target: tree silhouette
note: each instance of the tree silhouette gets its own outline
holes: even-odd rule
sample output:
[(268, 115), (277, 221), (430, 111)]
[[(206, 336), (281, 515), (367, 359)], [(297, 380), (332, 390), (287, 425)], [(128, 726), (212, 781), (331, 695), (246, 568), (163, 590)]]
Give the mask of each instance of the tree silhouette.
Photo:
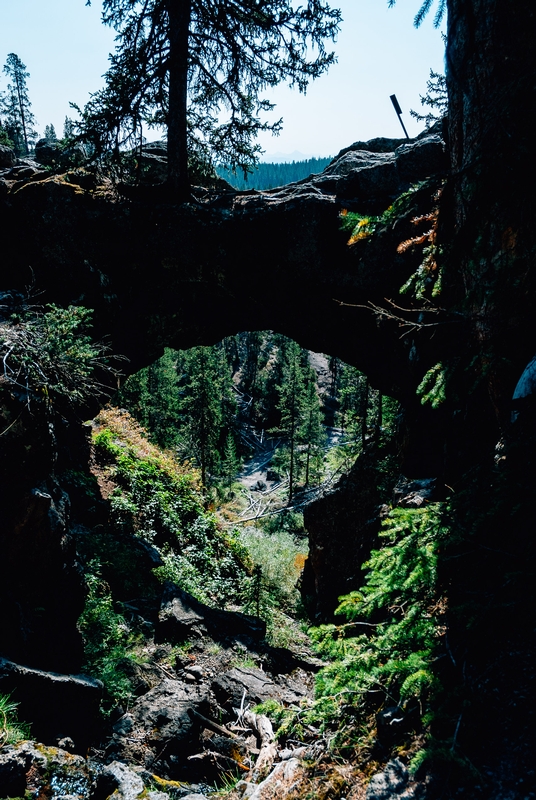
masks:
[(288, 0), (144, 0), (103, 0), (103, 21), (117, 30), (117, 46), (107, 73), (105, 88), (93, 95), (83, 112), (79, 128), (81, 136), (94, 145), (98, 154), (110, 149), (119, 154), (121, 147), (138, 145), (143, 139), (143, 127), (166, 126), (168, 149), (168, 184), (175, 194), (189, 196), (188, 155), (206, 163), (213, 158), (232, 169), (245, 169), (256, 162), (260, 147), (253, 142), (260, 131), (278, 131), (282, 122), (269, 123), (261, 119), (261, 113), (272, 109), (274, 105), (259, 96), (262, 91), (284, 81), (304, 92), (310, 80), (322, 74), (334, 60), (334, 54), (326, 51), (324, 41), (336, 38), (341, 14), (324, 0), (308, 0), (297, 8)]
[(11, 82), (7, 85), (7, 90), (0, 98), (0, 109), (5, 115), (4, 122), (9, 138), (15, 143), (15, 149), (18, 154), (28, 154), (30, 142), (36, 138), (37, 134), (33, 127), (35, 123), (35, 119), (31, 111), (31, 105), (25, 80), (31, 75), (26, 70), (26, 66), (16, 53), (10, 53), (7, 58), (6, 63), (3, 70)]

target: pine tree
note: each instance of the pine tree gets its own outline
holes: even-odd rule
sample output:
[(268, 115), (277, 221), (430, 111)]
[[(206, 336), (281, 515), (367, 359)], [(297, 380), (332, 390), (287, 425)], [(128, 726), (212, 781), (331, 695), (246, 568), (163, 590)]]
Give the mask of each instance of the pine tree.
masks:
[(292, 340), (287, 340), (285, 359), (283, 370), (282, 382), (278, 388), (279, 392), (279, 399), (278, 408), (281, 413), (280, 429), (287, 436), (289, 455), (289, 503), (294, 495), (295, 483), (299, 476), (298, 447), (300, 440), (299, 433), (303, 418), (305, 395), (305, 387), (302, 360), (302, 354), (300, 346)]
[(36, 139), (37, 134), (33, 127), (35, 123), (35, 119), (31, 111), (31, 104), (29, 98), (26, 80), (30, 75), (26, 70), (26, 66), (16, 54), (10, 52), (3, 70), (10, 81), (7, 87), (7, 91), (0, 97), (0, 108), (5, 115), (5, 126), (10, 139), (14, 142), (15, 150), (18, 155), (28, 155), (31, 143)]
[(63, 128), (63, 139), (70, 140), (74, 137), (75, 133), (76, 123), (66, 115)]
[(228, 435), (232, 435), (234, 440), (236, 423), (237, 407), (233, 384), (232, 371), (228, 361), (225, 345), (222, 342), (212, 348), (214, 361), (217, 371), (217, 381), (214, 387), (214, 390), (220, 398), (221, 406), (221, 426), (218, 451), (223, 454)]
[(224, 448), (222, 464), (222, 472), (224, 484), (226, 487), (230, 487), (239, 472), (240, 466), (240, 460), (237, 454), (235, 441), (232, 434), (228, 433)]
[(10, 138), (6, 129), (0, 119), (0, 145), (3, 145), (12, 148), (14, 147), (14, 142)]
[(278, 408), (279, 398), (279, 387), (283, 379), (283, 369), (287, 344), (290, 340), (279, 334), (268, 332), (264, 340), (260, 366), (261, 370), (256, 379), (257, 391), (257, 418), (263, 427), (269, 428), (278, 426), (280, 421), (280, 413)]
[(321, 474), (321, 467), (323, 455), (323, 448), (326, 440), (321, 405), (317, 389), (316, 373), (310, 366), (306, 374), (306, 384), (303, 402), (303, 420), (299, 431), (300, 439), (305, 446), (305, 487), (309, 487), (311, 474), (317, 481)]
[(179, 438), (178, 403), (178, 386), (177, 366), (180, 356), (177, 351), (166, 349), (162, 357), (149, 366), (130, 376), (118, 394), (117, 402), (126, 408), (149, 433), (153, 441), (160, 446), (168, 448), (176, 446)]
[(260, 115), (274, 106), (259, 96), (265, 89), (286, 81), (304, 93), (309, 81), (322, 74), (334, 60), (334, 54), (326, 51), (324, 41), (335, 38), (341, 17), (340, 11), (331, 9), (325, 0), (307, 0), (298, 8), (289, 0), (237, 0), (225, 4), (217, 0), (103, 0), (103, 21), (116, 29), (118, 43), (106, 76), (106, 87), (94, 95), (82, 113), (81, 135), (97, 147), (97, 153), (139, 143), (143, 126), (166, 126), (168, 143), (168, 184), (178, 196), (189, 197), (188, 154), (205, 163), (213, 156), (228, 167), (246, 169), (256, 162), (260, 147), (252, 143), (260, 131), (279, 131), (281, 122), (269, 123), (260, 119)]
[(218, 449), (222, 426), (222, 401), (219, 391), (220, 385), (218, 363), (212, 348), (200, 346), (192, 348), (184, 353), (184, 367), (187, 375), (186, 382), (182, 389), (182, 394), (179, 405), (180, 410), (184, 417), (182, 426), (182, 430), (189, 452), (196, 460), (201, 470), (202, 483), (206, 487), (209, 474), (217, 470), (220, 459)]
[(372, 412), (370, 390), (367, 377), (354, 367), (344, 364), (341, 365), (338, 397), (340, 406), (338, 414), (340, 426), (343, 428), (349, 449), (348, 456), (355, 457), (359, 449), (364, 449), (368, 432), (369, 418)]
[(49, 142), (53, 143), (57, 141), (57, 138), (54, 126), (53, 124), (50, 124), (45, 127), (44, 138)]
[(421, 106), (426, 106), (430, 109), (426, 114), (422, 114), (410, 109), (411, 116), (419, 122), (424, 122), (427, 129), (447, 114), (448, 110), (448, 96), (445, 76), (430, 69), (430, 76), (427, 82), (427, 91), (425, 95), (420, 95)]

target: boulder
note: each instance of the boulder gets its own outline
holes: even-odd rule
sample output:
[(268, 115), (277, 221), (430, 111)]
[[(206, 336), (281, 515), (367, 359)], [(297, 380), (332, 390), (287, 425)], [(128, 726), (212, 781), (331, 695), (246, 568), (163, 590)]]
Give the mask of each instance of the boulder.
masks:
[(514, 402), (536, 394), (536, 355), (527, 365), (517, 383), (512, 398)]
[(188, 710), (193, 709), (210, 716), (216, 712), (205, 689), (197, 685), (185, 684), (179, 680), (165, 679), (156, 687), (135, 701), (129, 712), (120, 717), (113, 727), (113, 738), (107, 753), (122, 761), (131, 761), (140, 764), (153, 771), (157, 770), (159, 775), (172, 778), (179, 773), (198, 736), (198, 727), (192, 723)]
[(141, 155), (136, 155), (138, 166), (139, 175), (136, 177), (143, 183), (147, 183), (151, 184), (164, 182), (167, 178), (168, 167), (167, 164), (167, 154), (165, 150), (156, 152), (149, 152), (144, 148)]
[(58, 141), (52, 141), (45, 138), (38, 140), (35, 146), (35, 159), (38, 163), (46, 166), (50, 166), (59, 163), (61, 159), (61, 148)]
[(333, 195), (337, 193), (337, 189), (341, 176), (337, 174), (330, 174), (320, 173), (320, 174), (312, 177), (311, 180), (312, 185), (323, 193), (329, 195)]
[(81, 165), (88, 159), (88, 152), (85, 146), (81, 143), (77, 143), (65, 148), (60, 145), (59, 141), (52, 141), (45, 139), (41, 139), (36, 143), (35, 150), (35, 160), (40, 164), (47, 166), (66, 167), (72, 167)]
[(448, 167), (448, 159), (442, 139), (436, 135), (432, 135), (411, 143), (403, 144), (396, 149), (395, 154), (400, 179), (405, 182), (416, 182), (432, 175), (446, 171)]
[(16, 156), (14, 150), (5, 145), (0, 144), (0, 169), (10, 168), (14, 166), (16, 162)]
[(182, 800), (207, 800), (206, 795), (197, 793), (189, 793), (182, 798)]
[(96, 798), (110, 798), (110, 800), (136, 800), (145, 790), (145, 786), (141, 777), (134, 772), (126, 765), (118, 761), (114, 761), (105, 767), (98, 779), (96, 794)]
[[(3, 611), (0, 617), (0, 655), (7, 660), (34, 668), (37, 674), (77, 674), (83, 662), (83, 640), (75, 625), (84, 606), (85, 588), (82, 575), (77, 563), (73, 539), (69, 531), (70, 499), (54, 479), (26, 488), (23, 481), (32, 480), (32, 472), (53, 459), (54, 433), (45, 416), (28, 414), (25, 421), (23, 416), (10, 431), (12, 441), (3, 441), (3, 457), (0, 464), (1, 488), (7, 497), (11, 488), (11, 506), (4, 501), (5, 516), (0, 531), (0, 602)], [(25, 458), (15, 472), (10, 456), (19, 444), (25, 447)], [(11, 414), (20, 414), (20, 405), (15, 404)], [(16, 536), (9, 536), (10, 522), (16, 532)]]
[(335, 161), (348, 152), (357, 150), (362, 151), (368, 151), (374, 153), (394, 153), (397, 147), (412, 140), (408, 140), (407, 138), (400, 138), (396, 139), (385, 137), (377, 137), (367, 141), (358, 141), (340, 151), (333, 161)]
[(340, 181), (337, 187), (337, 196), (342, 199), (350, 199), (368, 203), (374, 200), (381, 200), (385, 206), (393, 198), (400, 194), (400, 179), (395, 161), (393, 157), (385, 159), (374, 161), (353, 170)]
[(397, 758), (388, 762), (388, 763), (383, 771), (374, 775), (371, 779), (366, 792), (366, 800), (424, 800), (426, 794), (426, 790), (424, 784), (415, 784), (411, 783), (409, 773), (407, 767)]
[(295, 787), (299, 778), (303, 776), (303, 767), (298, 759), (293, 758), (278, 763), (271, 773), (262, 782), (255, 786), (251, 784), (247, 784), (243, 797), (252, 800), (270, 800), (273, 798), (283, 798), (291, 795), (291, 789)]
[(266, 633), (266, 626), (263, 620), (242, 613), (225, 611), (211, 608), (198, 601), (194, 597), (173, 584), (167, 582), (165, 586), (157, 625), (156, 634), (157, 640), (181, 643), (190, 638), (202, 638), (208, 634), (217, 639), (246, 636), (256, 640), (262, 640)]
[(395, 505), (405, 508), (418, 508), (437, 499), (437, 478), (429, 478), (409, 480), (403, 476), (401, 476), (393, 491), (393, 501)]
[(18, 180), (23, 180), (32, 177), (37, 174), (41, 174), (42, 170), (32, 166), (27, 165), (25, 166), (20, 166), (13, 168), (12, 172), (12, 176)]
[(0, 657), (0, 693), (10, 695), (19, 705), (19, 716), (21, 720), (31, 722), (32, 735), (44, 742), (52, 744), (62, 737), (68, 737), (73, 740), (78, 751), (83, 752), (88, 745), (96, 727), (102, 688), (101, 682), (87, 676), (63, 674), (34, 669), (12, 662)]
[(279, 684), (275, 682), (265, 673), (261, 669), (241, 667), (235, 667), (214, 679), (211, 687), (220, 705), (229, 711), (240, 706), (245, 693), (244, 702), (252, 705), (260, 703), (273, 698), (285, 704), (297, 703), (306, 696), (306, 690), (290, 679)]
[(77, 798), (89, 796), (94, 780), (94, 776), (86, 760), (78, 755), (74, 755), (56, 747), (48, 747), (32, 742), (23, 742), (14, 746), (4, 747), (0, 752), (0, 792), (3, 797), (52, 797), (56, 798), (73, 797)]
[(88, 158), (89, 154), (85, 146), (81, 143), (76, 143), (64, 149), (61, 153), (61, 158), (60, 163), (63, 165), (78, 166), (84, 163)]
[(380, 153), (356, 150), (346, 152), (331, 163), (324, 171), (322, 175), (331, 175), (346, 176), (356, 171), (386, 163), (394, 163), (394, 155), (391, 153)]
[[(159, 141), (143, 143), (141, 150), (142, 154), (151, 154), (161, 156), (167, 159), (167, 143), (164, 139)], [(131, 152), (136, 152), (136, 149)], [(139, 153), (139, 148), (137, 150)]]
[(41, 169), (40, 168), (40, 164), (34, 159), (26, 157), (22, 158), (17, 158), (17, 165), (15, 168), (30, 166), (37, 170)]
[(512, 407), (511, 420), (514, 424), (520, 417), (521, 420), (534, 419), (535, 416), (534, 411), (536, 407), (536, 355), (528, 364), (521, 375), (515, 387), (512, 399)]

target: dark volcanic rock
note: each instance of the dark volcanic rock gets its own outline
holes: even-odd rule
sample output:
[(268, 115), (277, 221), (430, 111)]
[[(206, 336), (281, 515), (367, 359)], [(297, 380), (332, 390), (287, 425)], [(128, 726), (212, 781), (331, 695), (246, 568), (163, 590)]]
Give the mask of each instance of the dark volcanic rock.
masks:
[(412, 140), (405, 138), (396, 139), (385, 137), (379, 137), (366, 141), (358, 141), (340, 151), (337, 155), (334, 160), (335, 161), (345, 154), (352, 151), (368, 151), (374, 153), (394, 153), (397, 147)]
[[(8, 658), (41, 669), (62, 672), (74, 672), (80, 669), (83, 655), (82, 640), (75, 627), (76, 621), (83, 608), (84, 590), (83, 580), (76, 561), (73, 542), (68, 530), (69, 498), (56, 481), (50, 478), (48, 482), (26, 488), (22, 482), (11, 492), (11, 503), (4, 516), (4, 528), (0, 533), (0, 598), (3, 612), (0, 619), (0, 654)], [(41, 443), (37, 437), (28, 449), (26, 456), (38, 453)], [(11, 474), (4, 483), (5, 490), (19, 471), (11, 469)], [(17, 535), (10, 536), (10, 523), (12, 523)], [(10, 443), (6, 442), (6, 451), (11, 451)], [(10, 432), (16, 431), (15, 425)]]
[(12, 149), (5, 145), (0, 144), (0, 169), (9, 168), (15, 165), (16, 159), (15, 153)]
[(384, 205), (389, 204), (389, 200), (397, 196), (402, 188), (395, 158), (379, 161), (359, 168), (347, 174), (339, 183), (337, 187), (337, 195), (342, 199), (354, 199), (363, 202), (381, 199)]
[(172, 776), (177, 774), (183, 767), (187, 756), (198, 737), (198, 726), (192, 723), (188, 710), (193, 709), (204, 715), (211, 716), (215, 713), (206, 689), (195, 685), (187, 685), (178, 680), (165, 679), (159, 685), (135, 701), (129, 712), (120, 718), (113, 727), (113, 739), (107, 752), (122, 761), (131, 760), (154, 770), (160, 753), (163, 759), (158, 763), (159, 774)]
[(53, 142), (44, 138), (39, 140), (38, 140), (35, 146), (35, 160), (40, 164), (47, 166), (59, 163), (61, 158), (61, 148), (58, 141)]
[(115, 761), (105, 767), (98, 777), (95, 799), (102, 798), (113, 798), (113, 800), (135, 800), (145, 791), (145, 786), (141, 777), (134, 772), (126, 765), (117, 761)]
[(382, 500), (378, 490), (378, 479), (373, 454), (364, 454), (357, 462), (348, 475), (342, 478), (335, 488), (304, 509), (304, 524), (309, 534), (309, 555), (306, 561), (301, 590), (310, 614), (319, 620), (330, 621), (338, 602), (338, 597), (362, 585), (363, 573), (360, 566), (369, 556), (371, 548), (376, 545), (380, 524), (379, 507)]
[(36, 797), (73, 798), (88, 797), (93, 786), (94, 777), (85, 759), (56, 747), (48, 747), (31, 742), (23, 742), (17, 745), (5, 747), (0, 751), (0, 792), (3, 797)]
[(240, 667), (236, 667), (228, 671), (214, 680), (211, 687), (220, 705), (229, 711), (235, 708), (240, 708), (245, 691), (244, 703), (252, 705), (260, 703), (272, 698), (288, 704), (297, 702), (307, 695), (303, 688), (301, 692), (294, 691), (288, 687), (278, 685), (260, 669)]
[(394, 154), (390, 153), (384, 153), (372, 152), (365, 150), (351, 150), (338, 157), (327, 167), (321, 175), (333, 175), (346, 176), (357, 170), (365, 169), (387, 163), (392, 163), (395, 159)]
[(424, 800), (426, 793), (424, 784), (410, 784), (408, 771), (404, 764), (398, 758), (388, 762), (383, 772), (373, 775), (367, 789), (366, 796), (366, 800)]
[(432, 135), (413, 143), (403, 144), (397, 148), (395, 153), (399, 175), (402, 181), (415, 182), (431, 175), (445, 171), (448, 167), (448, 159), (443, 142), (440, 137)]
[(437, 478), (429, 478), (409, 480), (402, 475), (393, 491), (393, 500), (396, 505), (406, 508), (416, 508), (439, 499), (437, 491)]
[(30, 721), (32, 725), (32, 734), (43, 742), (52, 744), (63, 737), (70, 737), (74, 742), (77, 750), (81, 752), (87, 747), (96, 729), (102, 686), (100, 682), (87, 676), (62, 674), (33, 669), (0, 658), (0, 694), (10, 694), (15, 701), (19, 703), (19, 715), (21, 719)]
[(141, 154), (136, 157), (139, 165), (140, 177), (142, 182), (151, 184), (164, 182), (167, 177), (167, 154), (165, 150), (161, 153), (149, 152), (144, 148)]
[[(421, 363), (410, 359), (410, 340), (400, 338), (397, 326), (358, 306), (371, 302), (380, 305), (393, 296), (423, 260), (421, 251), (398, 254), (396, 245), (416, 234), (411, 217), (431, 211), (434, 186), (414, 193), (407, 215), (349, 248), (338, 216), (345, 197), (338, 193), (341, 182), (350, 193), (360, 192), (359, 212), (373, 213), (389, 206), (396, 160), (392, 152), (350, 151), (319, 176), (271, 193), (206, 194), (206, 202), (175, 204), (141, 189), (134, 199), (119, 198), (108, 183), (75, 185), (60, 177), (4, 183), (0, 209), (6, 230), (12, 231), (5, 243), (3, 278), (9, 288), (23, 292), (32, 281), (47, 292), (42, 302), (81, 303), (94, 310), (94, 338), (109, 336), (113, 350), (130, 358), (125, 370), (134, 371), (160, 355), (164, 346), (183, 349), (200, 342), (211, 343), (240, 330), (276, 329), (316, 352), (327, 352), (359, 367), (382, 392), (416, 407), (415, 390), (422, 379)], [(68, 500), (57, 478), (57, 430), (63, 423), (21, 411), (21, 403), (5, 392), (0, 407), (1, 442), (0, 501), (4, 514), (0, 538), (1, 647), (4, 657), (42, 669), (73, 673), (80, 669), (82, 650), (75, 623), (83, 607), (84, 591), (76, 565)], [(187, 610), (171, 600), (162, 607), (157, 636), (178, 642), (197, 630), (219, 628), (219, 635), (263, 638), (262, 626), (244, 617), (205, 609), (186, 598)], [(333, 584), (320, 582), (328, 604), (337, 592), (334, 586), (359, 571), (351, 558), (340, 557)], [(358, 534), (363, 523), (349, 525)], [(161, 148), (149, 154), (161, 159)], [(19, 167), (37, 167), (26, 160)], [(30, 237), (26, 220), (32, 220)]]
[(182, 642), (190, 638), (201, 638), (208, 633), (215, 638), (233, 638), (239, 636), (246, 636), (256, 640), (263, 639), (266, 633), (266, 624), (258, 618), (235, 612), (230, 612), (211, 608), (198, 601), (192, 596), (173, 584), (168, 583), (165, 587), (157, 625), (156, 636), (161, 641)]

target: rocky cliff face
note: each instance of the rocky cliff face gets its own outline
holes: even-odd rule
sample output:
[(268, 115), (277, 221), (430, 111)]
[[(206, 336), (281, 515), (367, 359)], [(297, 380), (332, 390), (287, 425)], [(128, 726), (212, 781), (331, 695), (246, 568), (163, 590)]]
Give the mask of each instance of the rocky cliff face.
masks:
[[(415, 233), (411, 218), (427, 212), (446, 165), (444, 145), (436, 134), (386, 152), (349, 148), (320, 175), (268, 193), (203, 192), (199, 203), (178, 206), (162, 201), (151, 187), (129, 190), (130, 198), (118, 195), (109, 183), (99, 186), (82, 170), (52, 177), (28, 163), (0, 171), (0, 212), (9, 230), (4, 275), (6, 316), (30, 283), (41, 303), (82, 304), (95, 310), (95, 335), (110, 337), (113, 350), (130, 358), (126, 370), (135, 370), (159, 354), (165, 345), (180, 348), (216, 341), (240, 330), (273, 328), (298, 340), (303, 346), (335, 355), (362, 368), (382, 390), (401, 399), (419, 418), (415, 390), (429, 357), (425, 348), (417, 356), (411, 339), (400, 339), (397, 324), (372, 312), (367, 304), (385, 305), (384, 297), (393, 297), (418, 263), (419, 253), (397, 254), (397, 243)], [(2, 590), (9, 613), (3, 617), (3, 654), (40, 668), (73, 670), (81, 659), (74, 623), (81, 609), (82, 593), (69, 531), (69, 498), (57, 481), (57, 458), (72, 459), (73, 425), (50, 411), (44, 415), (22, 406), (7, 384), (3, 393), (3, 473)], [(348, 235), (341, 233), (339, 215), (343, 207), (378, 213), (418, 180), (428, 182), (412, 194), (403, 213), (383, 225), (375, 235), (348, 247)], [(319, 595), (327, 608), (339, 587), (327, 588), (330, 556), (312, 556)], [(408, 459), (424, 450), (413, 444)], [(431, 437), (414, 424), (416, 434)], [(429, 461), (437, 460), (437, 453), (430, 449)], [(58, 437), (70, 443), (58, 448)], [(421, 473), (434, 468), (420, 464)]]

